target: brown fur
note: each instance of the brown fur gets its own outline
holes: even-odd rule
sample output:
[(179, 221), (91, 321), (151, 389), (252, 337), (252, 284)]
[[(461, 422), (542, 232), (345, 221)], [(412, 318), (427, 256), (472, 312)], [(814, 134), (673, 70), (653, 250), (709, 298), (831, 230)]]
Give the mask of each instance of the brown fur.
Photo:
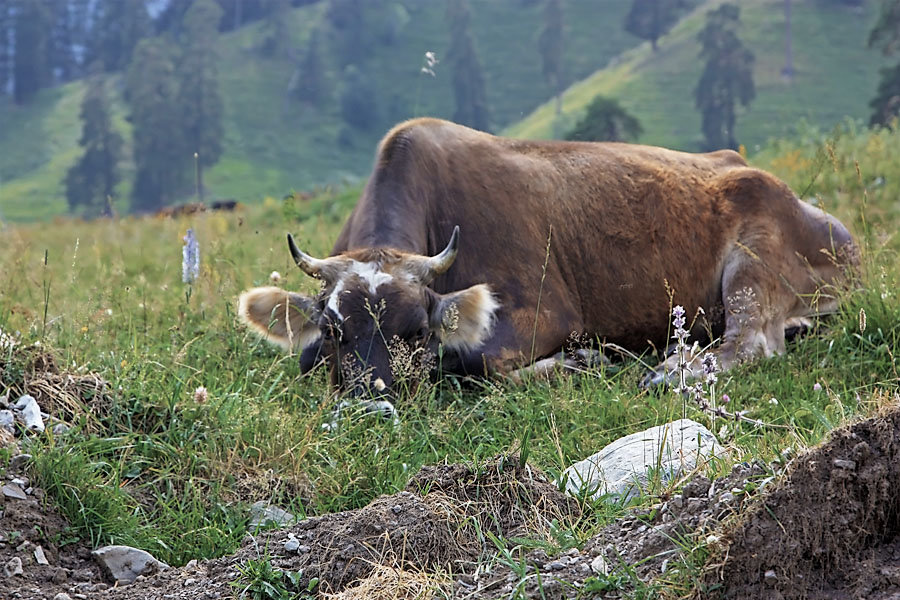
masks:
[[(749, 166), (736, 152), (692, 154), (635, 144), (507, 140), (437, 119), (418, 119), (397, 125), (380, 143), (373, 174), (334, 247), (333, 254), (361, 261), (384, 263), (386, 272), (403, 267), (404, 255), (434, 255), (443, 249), (455, 224), (461, 231), (458, 255), (450, 270), (429, 284), (434, 292), (444, 295), (479, 284), (487, 284), (499, 303), (489, 337), (474, 350), (460, 352), (461, 371), (482, 363), (501, 372), (556, 352), (573, 332), (609, 341), (634, 350), (667, 346), (671, 303), (684, 305), (689, 315), (701, 307), (711, 316), (713, 333), (726, 335), (719, 356), (726, 369), (747, 349), (751, 355), (782, 350), (784, 320), (818, 312), (811, 302), (853, 259), (835, 265), (822, 251), (844, 248), (848, 257), (854, 254), (849, 232), (835, 219), (801, 202), (779, 179)], [(753, 331), (766, 339), (748, 347), (728, 311), (739, 310), (728, 299), (746, 286), (760, 302)], [(412, 288), (395, 309), (404, 310), (421, 299)], [(772, 332), (780, 328), (781, 342)]]

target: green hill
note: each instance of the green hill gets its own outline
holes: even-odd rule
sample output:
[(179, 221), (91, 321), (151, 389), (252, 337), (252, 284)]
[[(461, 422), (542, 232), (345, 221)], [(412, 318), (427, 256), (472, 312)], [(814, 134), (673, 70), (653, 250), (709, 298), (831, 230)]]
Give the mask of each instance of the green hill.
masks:
[[(868, 103), (874, 94), (883, 60), (877, 51), (867, 49), (866, 40), (877, 11), (877, 2), (866, 2), (860, 8), (825, 0), (794, 0), (792, 19), (795, 78), (790, 82), (783, 81), (780, 73), (785, 62), (784, 0), (754, 0), (741, 2), (741, 38), (756, 56), (754, 72), (757, 96), (746, 111), (738, 114), (737, 137), (752, 153), (768, 139), (793, 133), (795, 125), (802, 120), (829, 128), (847, 116), (868, 119)], [(694, 90), (703, 67), (698, 57), (700, 48), (696, 38), (705, 21), (706, 12), (722, 0), (706, 1), (661, 40), (659, 52), (653, 54), (648, 43), (627, 51), (611, 66), (599, 71), (568, 89), (564, 97), (565, 119), (570, 126), (597, 93), (617, 98), (625, 108), (640, 120), (644, 131), (640, 142), (690, 150), (699, 150), (701, 141), (700, 116), (694, 106)], [(546, 103), (518, 123), (503, 130), (506, 135), (528, 138), (553, 138), (554, 118), (552, 103)]]
[[(408, 0), (365, 4), (365, 19), (376, 39), (358, 64), (375, 81), (378, 122), (366, 131), (352, 130), (342, 146), (337, 141), (342, 126), (337, 99), (342, 77), (336, 58), (339, 40), (326, 21), (324, 1), (293, 10), (291, 15), (292, 47), (302, 54), (311, 31), (319, 28), (329, 99), (318, 109), (290, 100), (285, 92), (296, 65), (288, 58), (264, 58), (259, 50), (261, 26), (255, 23), (221, 37), (220, 79), (225, 103), (226, 137), (224, 157), (206, 176), (210, 195), (248, 201), (364, 176), (370, 166), (375, 143), (393, 123), (417, 115), (452, 116), (454, 104), (449, 66), (439, 62), (434, 79), (420, 73), (425, 51), (434, 51), (441, 61), (450, 43), (443, 1)], [(34, 104), (20, 108), (0, 100), (0, 218), (16, 221), (36, 220), (66, 213), (62, 177), (78, 156), (79, 108), (84, 86), (77, 82), (42, 92)], [(523, 117), (551, 95), (542, 77), (537, 41), (542, 22), (543, 3), (523, 0), (470, 0), (474, 37), (486, 77), (489, 101), (497, 130)], [(587, 76), (639, 40), (621, 30), (628, 4), (620, 0), (567, 0), (565, 69), (570, 82)], [(118, 195), (127, 198), (133, 168), (127, 148), (123, 163), (125, 178)], [(389, 12), (398, 31), (390, 43), (379, 34)], [(115, 111), (120, 130), (127, 131), (124, 106), (118, 100)], [(110, 87), (120, 91), (118, 77)]]

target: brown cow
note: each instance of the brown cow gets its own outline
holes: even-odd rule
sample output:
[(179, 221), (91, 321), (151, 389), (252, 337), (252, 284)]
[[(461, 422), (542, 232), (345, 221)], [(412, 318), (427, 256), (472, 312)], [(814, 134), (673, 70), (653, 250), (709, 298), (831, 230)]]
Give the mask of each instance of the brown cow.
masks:
[[(443, 371), (472, 374), (505, 373), (559, 352), (573, 333), (639, 351), (668, 344), (671, 304), (682, 304), (690, 315), (702, 307), (710, 333), (723, 341), (714, 351), (723, 370), (745, 358), (783, 352), (785, 326), (794, 320), (835, 310), (834, 288), (846, 267), (855, 265), (856, 248), (846, 228), (836, 219), (797, 198), (785, 184), (765, 172), (749, 167), (735, 151), (692, 154), (639, 145), (504, 139), (437, 119), (417, 119), (397, 125), (379, 144), (372, 176), (328, 259), (315, 259), (299, 250), (289, 236), (290, 250), (301, 269), (325, 283), (315, 299), (273, 288), (255, 288), (241, 295), (239, 315), (272, 342), (302, 350), (301, 362), (306, 370), (324, 358), (330, 367), (334, 385), (361, 394), (386, 394), (392, 385), (391, 344), (401, 340), (413, 348), (443, 349)], [(650, 381), (665, 381), (667, 365), (660, 366)], [(693, 334), (704, 335), (699, 320)]]

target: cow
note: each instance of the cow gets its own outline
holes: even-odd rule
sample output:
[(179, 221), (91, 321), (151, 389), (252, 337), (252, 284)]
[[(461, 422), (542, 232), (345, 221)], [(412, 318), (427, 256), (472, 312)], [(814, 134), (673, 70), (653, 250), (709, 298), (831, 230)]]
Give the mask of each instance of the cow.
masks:
[[(857, 248), (849, 232), (836, 218), (801, 200), (779, 179), (748, 164), (730, 149), (697, 155), (639, 144), (510, 140), (438, 119), (420, 118), (396, 125), (379, 143), (371, 176), (327, 259), (306, 254), (288, 233), (289, 250), (300, 269), (321, 281), (321, 290), (314, 298), (268, 286), (243, 292), (239, 302), (239, 318), (269, 341), (300, 352), (304, 372), (323, 360), (329, 366), (333, 387), (354, 396), (389, 398), (397, 377), (392, 368), (392, 344), (439, 355), (442, 372), (472, 375), (511, 374), (517, 378), (534, 366), (567, 359), (558, 354), (573, 336), (640, 352), (650, 347), (665, 348), (669, 340), (672, 305), (682, 305), (690, 315), (704, 314), (693, 322), (692, 335), (721, 342), (711, 350), (723, 370), (749, 358), (785, 351), (785, 330), (802, 319), (836, 310), (839, 287), (857, 263)], [(672, 357), (650, 373), (649, 383), (668, 382), (678, 361)], [(700, 352), (688, 361), (689, 375), (700, 373)]]

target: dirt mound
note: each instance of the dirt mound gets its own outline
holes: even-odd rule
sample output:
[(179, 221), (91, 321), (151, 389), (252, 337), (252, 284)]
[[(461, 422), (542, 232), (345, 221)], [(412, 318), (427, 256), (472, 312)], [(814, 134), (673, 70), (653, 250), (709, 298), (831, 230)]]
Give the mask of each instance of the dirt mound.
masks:
[(287, 529), (266, 532), (245, 538), (242, 548), (234, 556), (198, 563), (194, 561), (184, 568), (166, 571), (109, 593), (111, 597), (128, 599), (197, 598), (199, 594), (227, 594), (246, 562), (265, 557), (275, 569), (302, 574), (296, 590), (305, 590), (310, 581), (317, 578), (319, 591), (341, 598), (356, 598), (384, 587), (391, 577), (403, 579), (411, 590), (445, 583), (422, 573), (440, 571), (468, 571), (485, 549), (481, 532), (492, 529), (505, 536), (524, 533), (531, 527), (542, 527), (553, 519), (576, 517), (577, 505), (566, 498), (539, 471), (520, 463), (518, 456), (500, 457), (480, 466), (450, 465), (424, 468), (401, 493), (379, 497), (364, 508), (306, 519)]
[[(7, 488), (7, 493), (0, 492), (0, 589), (2, 598), (53, 598), (57, 593), (82, 594), (108, 588), (91, 556), (90, 548), (82, 542), (74, 542), (67, 522), (45, 499), (43, 490), (31, 487), (25, 471), (12, 465), (0, 478), (0, 489), (11, 484), (17, 486)], [(16, 563), (21, 564), (21, 573), (7, 578), (3, 572), (4, 567)], [(13, 460), (16, 465), (28, 462), (22, 457)]]
[(585, 544), (582, 550), (573, 548), (551, 557), (542, 549), (533, 550), (525, 556), (526, 569), (524, 573), (514, 571), (506, 565), (499, 565), (479, 576), (464, 575), (456, 579), (456, 596), (472, 600), (514, 597), (534, 599), (595, 597), (584, 590), (589, 579), (604, 575), (614, 584), (608, 589), (594, 589), (597, 594), (604, 590), (616, 597), (634, 587), (633, 577), (645, 582), (663, 574), (692, 544), (691, 540), (705, 537), (718, 528), (721, 522), (741, 510), (759, 490), (766, 488), (773, 479), (772, 472), (760, 463), (734, 465), (729, 475), (712, 481), (703, 475), (694, 476), (679, 493), (652, 507), (636, 510), (605, 527)]
[(828, 441), (801, 456), (790, 466), (787, 476), (755, 506), (724, 536), (720, 556), (713, 558), (703, 580), (702, 597), (783, 599), (804, 598), (847, 598), (859, 599), (896, 598), (900, 593), (900, 449), (900, 407), (894, 407), (874, 417), (834, 431)]
[(533, 532), (545, 529), (551, 520), (579, 515), (578, 503), (563, 493), (541, 473), (519, 459), (518, 454), (495, 459), (483, 465), (455, 464), (423, 467), (407, 484), (407, 491), (423, 494), (441, 493), (453, 500), (467, 514), (477, 517), (482, 530), (510, 536), (529, 530)]
[(25, 393), (33, 396), (43, 412), (47, 413), (57, 422), (61, 421), (68, 424), (81, 423), (89, 433), (95, 430), (98, 419), (107, 416), (112, 402), (109, 383), (94, 372), (67, 372), (59, 368), (55, 356), (39, 345), (19, 347), (11, 354), (0, 353), (0, 392), (7, 393), (11, 402)]

